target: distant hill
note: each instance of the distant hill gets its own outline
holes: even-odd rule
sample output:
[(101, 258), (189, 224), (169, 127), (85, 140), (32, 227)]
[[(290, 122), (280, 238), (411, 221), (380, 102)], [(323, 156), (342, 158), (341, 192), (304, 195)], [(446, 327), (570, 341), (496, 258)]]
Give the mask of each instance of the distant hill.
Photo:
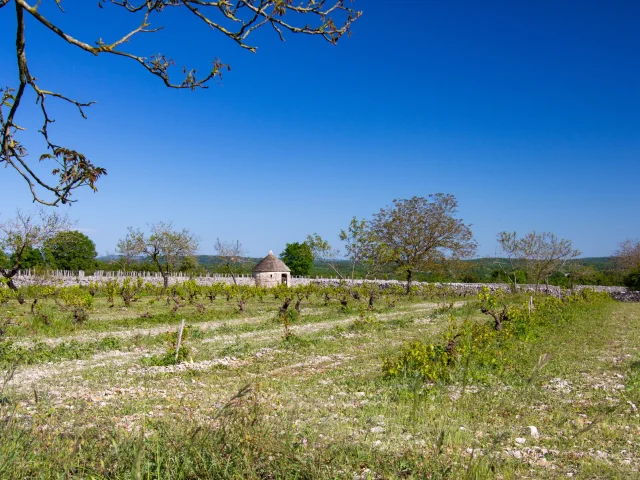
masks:
[[(217, 267), (222, 266), (224, 262), (223, 258), (215, 255), (197, 255), (196, 258), (199, 264), (204, 267)], [(245, 263), (251, 266), (251, 268), (261, 260), (261, 258), (257, 258), (247, 257), (244, 263)]]
[[(508, 264), (508, 258), (478, 258), (461, 261), (453, 271), (426, 272), (416, 274), (414, 278), (418, 281), (451, 281), (487, 283), (504, 280), (500, 274), (502, 270), (500, 266)], [(614, 271), (614, 257), (587, 257), (573, 260), (571, 262), (591, 268), (594, 274), (589, 283), (605, 285), (620, 285), (621, 279)], [(336, 273), (330, 264), (336, 266), (343, 275), (350, 276), (350, 262), (346, 260), (335, 260), (330, 262), (319, 260), (315, 260), (311, 276), (330, 277), (337, 277)], [(198, 255), (196, 258), (201, 269), (213, 273), (225, 273), (223, 258), (215, 255)], [(112, 270), (117, 270), (118, 266), (116, 262), (117, 256), (112, 255), (99, 257), (99, 269)], [(239, 273), (250, 274), (253, 267), (263, 258), (249, 257), (235, 270)], [(377, 278), (405, 279), (398, 276), (392, 266), (377, 274)], [(145, 262), (140, 262), (129, 267), (134, 270), (154, 271), (156, 266)], [(551, 277), (550, 283), (562, 285), (568, 281), (563, 272), (559, 272)], [(356, 278), (362, 278), (366, 272), (361, 268), (355, 268), (355, 274)]]
[(615, 265), (615, 257), (587, 257), (574, 260), (576, 262), (586, 266), (590, 266), (594, 268), (599, 271), (604, 271), (612, 269)]

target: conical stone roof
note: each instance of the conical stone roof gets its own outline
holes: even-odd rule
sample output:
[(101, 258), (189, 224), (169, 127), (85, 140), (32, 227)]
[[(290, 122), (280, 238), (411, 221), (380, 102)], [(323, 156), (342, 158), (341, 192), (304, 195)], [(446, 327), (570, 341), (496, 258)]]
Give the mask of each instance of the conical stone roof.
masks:
[(268, 255), (257, 264), (252, 270), (253, 273), (274, 272), (290, 272), (289, 267), (274, 255), (271, 250)]

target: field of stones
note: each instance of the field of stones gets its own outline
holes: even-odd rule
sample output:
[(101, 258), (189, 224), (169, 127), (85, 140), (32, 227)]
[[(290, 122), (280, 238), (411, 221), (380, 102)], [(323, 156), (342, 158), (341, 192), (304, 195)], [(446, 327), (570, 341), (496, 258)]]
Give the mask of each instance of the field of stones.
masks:
[(2, 288), (0, 335), (0, 429), (0, 478), (503, 478), (637, 478), (639, 469), (640, 397), (640, 304), (611, 301), (609, 294), (590, 291), (554, 295), (496, 292), (462, 293), (431, 285), (415, 285), (408, 295), (400, 285), (307, 285), (266, 289), (222, 283), (203, 286), (189, 280), (166, 289), (134, 278), (118, 282), (71, 287), (32, 285), (13, 292)]

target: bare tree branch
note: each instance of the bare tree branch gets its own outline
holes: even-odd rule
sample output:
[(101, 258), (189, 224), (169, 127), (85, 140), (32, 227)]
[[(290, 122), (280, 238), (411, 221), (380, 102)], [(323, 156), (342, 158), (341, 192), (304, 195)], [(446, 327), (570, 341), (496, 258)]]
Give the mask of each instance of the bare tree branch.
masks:
[[(182, 80), (173, 81), (170, 71), (177, 63), (160, 52), (146, 57), (132, 52), (126, 48), (134, 37), (141, 34), (153, 34), (163, 29), (163, 25), (151, 26), (151, 19), (158, 19), (165, 10), (171, 8), (188, 10), (201, 23), (231, 39), (242, 48), (255, 52), (258, 47), (247, 43), (248, 36), (259, 28), (269, 24), (283, 41), (285, 32), (318, 36), (334, 44), (345, 34), (349, 35), (351, 24), (360, 17), (361, 13), (348, 6), (349, 0), (299, 0), (298, 4), (291, 0), (219, 0), (215, 1), (195, 0), (98, 0), (98, 7), (103, 8), (109, 6), (121, 9), (138, 17), (136, 26), (109, 43), (100, 38), (93, 43), (81, 40), (65, 30), (55, 21), (40, 12), (41, 0), (34, 4), (26, 0), (0, 0), (0, 9), (14, 1), (16, 18), (16, 63), (18, 70), (18, 86), (0, 89), (0, 126), (1, 130), (0, 163), (12, 168), (26, 182), (35, 202), (51, 206), (73, 202), (71, 195), (76, 188), (87, 186), (96, 191), (96, 181), (107, 173), (105, 169), (95, 165), (79, 152), (71, 148), (58, 145), (51, 140), (49, 126), (55, 121), (48, 111), (47, 99), (50, 97), (75, 106), (82, 117), (86, 118), (85, 109), (95, 103), (79, 101), (61, 93), (41, 88), (29, 71), (25, 45), (25, 13), (71, 46), (97, 56), (108, 54), (129, 59), (160, 79), (168, 88), (185, 89), (207, 88), (209, 81), (222, 78), (222, 71), (230, 68), (216, 57), (212, 60), (208, 71), (201, 76), (195, 68), (182, 67)], [(23, 129), (16, 123), (16, 116), (27, 89), (32, 91), (41, 110), (44, 125), (40, 130), (49, 152), (39, 156), (40, 161), (52, 161), (57, 165), (50, 173), (57, 179), (53, 182), (46, 179), (29, 166), (27, 161), (28, 151), (18, 140), (17, 133)], [(54, 0), (63, 15), (62, 0)], [(50, 198), (41, 195), (42, 189)]]
[(239, 240), (229, 242), (225, 242), (217, 238), (214, 247), (218, 256), (222, 258), (225, 269), (232, 277), (234, 284), (237, 284), (235, 273), (235, 266), (241, 266), (246, 260), (246, 253), (242, 245)]

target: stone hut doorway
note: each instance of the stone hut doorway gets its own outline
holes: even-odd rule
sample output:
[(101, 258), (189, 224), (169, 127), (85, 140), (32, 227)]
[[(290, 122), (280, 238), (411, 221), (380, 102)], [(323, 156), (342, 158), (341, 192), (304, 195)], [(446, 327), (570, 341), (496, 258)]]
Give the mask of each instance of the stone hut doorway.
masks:
[(286, 274), (282, 274), (281, 277), (281, 283), (285, 285), (288, 285), (288, 275)]

